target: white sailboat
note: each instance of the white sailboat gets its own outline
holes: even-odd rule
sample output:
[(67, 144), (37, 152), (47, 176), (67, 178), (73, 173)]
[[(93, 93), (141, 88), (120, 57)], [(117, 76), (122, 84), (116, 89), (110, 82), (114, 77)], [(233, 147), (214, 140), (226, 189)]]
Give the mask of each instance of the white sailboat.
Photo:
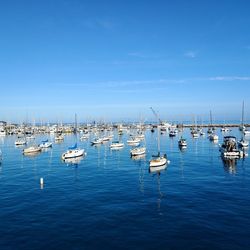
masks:
[[(158, 154), (154, 156), (152, 156), (152, 158), (149, 163), (151, 169), (151, 167), (157, 167), (164, 166), (167, 162), (167, 155), (165, 154), (161, 156), (160, 153), (160, 129), (158, 125), (157, 132), (157, 142)], [(153, 112), (156, 117), (158, 121), (159, 119), (157, 113), (153, 111)]]
[(250, 134), (250, 132), (246, 127), (244, 123), (244, 114), (245, 116), (244, 111), (245, 107), (244, 102), (243, 100), (242, 109), (242, 123), (240, 127), (239, 126), (239, 130), (243, 132), (244, 136), (249, 136)]
[(137, 147), (130, 150), (131, 157), (132, 156), (144, 155), (146, 152), (146, 147)]
[(62, 159), (63, 160), (75, 158), (81, 157), (87, 154), (85, 153), (84, 149), (81, 149), (77, 148), (77, 143), (73, 146), (68, 148), (68, 150), (64, 153), (63, 153), (61, 157)]
[(187, 142), (185, 138), (181, 137), (179, 141), (178, 142), (179, 147), (186, 148), (187, 146)]
[(15, 145), (18, 146), (26, 145), (27, 143), (26, 139), (27, 138), (18, 136), (17, 140), (15, 141)]
[(118, 141), (114, 141), (110, 144), (109, 148), (110, 146), (110, 149), (120, 149), (124, 147), (124, 143)]
[(215, 128), (213, 128), (212, 121), (212, 113), (210, 109), (210, 118), (211, 128), (209, 137), (208, 137), (210, 141), (217, 142), (219, 140), (219, 136), (215, 133)]
[(140, 139), (133, 137), (127, 140), (127, 144), (131, 146), (138, 146), (140, 142)]
[(243, 138), (242, 137), (240, 141), (238, 141), (238, 146), (242, 148), (247, 148), (249, 146), (249, 142)]
[(39, 144), (39, 147), (42, 148), (47, 148), (52, 147), (52, 142), (49, 142), (48, 139), (47, 140), (43, 140), (41, 144)]
[(39, 146), (33, 145), (35, 146), (31, 146), (27, 148), (23, 149), (23, 153), (24, 155), (28, 155), (31, 154), (29, 155), (35, 154), (41, 152), (41, 148)]

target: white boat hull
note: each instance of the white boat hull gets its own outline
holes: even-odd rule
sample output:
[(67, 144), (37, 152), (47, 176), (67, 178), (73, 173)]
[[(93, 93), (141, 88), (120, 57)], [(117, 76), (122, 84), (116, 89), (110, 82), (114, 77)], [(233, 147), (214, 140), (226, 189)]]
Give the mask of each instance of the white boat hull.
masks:
[(210, 141), (218, 141), (219, 139), (218, 135), (214, 134), (213, 134), (209, 136)]
[(70, 159), (80, 157), (84, 155), (85, 155), (85, 153), (84, 149), (75, 149), (73, 150), (69, 150), (63, 154), (62, 153), (62, 158), (63, 160), (68, 159)]
[(244, 155), (243, 151), (236, 151), (234, 152), (223, 152), (222, 155), (223, 157), (228, 158), (240, 158), (244, 156)]
[(124, 147), (124, 143), (113, 143), (110, 145), (110, 149), (119, 149)]
[(23, 150), (23, 154), (32, 154), (36, 153), (41, 152), (41, 148), (40, 147), (32, 146), (30, 147), (29, 147)]
[(43, 143), (38, 146), (41, 148), (47, 148), (52, 147), (52, 143), (50, 142), (45, 142), (47, 143)]
[(150, 160), (150, 167), (157, 167), (165, 165), (167, 163), (167, 159), (164, 157), (158, 157), (158, 158)]
[(135, 148), (131, 150), (130, 149), (131, 156), (135, 156), (142, 155), (146, 153), (146, 148), (144, 147), (140, 147), (142, 148)]
[(16, 141), (15, 142), (16, 147), (17, 146), (25, 145), (28, 143), (24, 140), (18, 140)]
[(250, 131), (249, 130), (245, 130), (244, 133), (245, 136), (250, 136)]

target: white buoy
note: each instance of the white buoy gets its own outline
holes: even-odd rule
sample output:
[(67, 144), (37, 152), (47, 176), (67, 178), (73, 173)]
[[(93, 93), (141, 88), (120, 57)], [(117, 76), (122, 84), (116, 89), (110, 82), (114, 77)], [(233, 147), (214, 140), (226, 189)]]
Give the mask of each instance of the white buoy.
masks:
[(44, 181), (42, 177), (40, 179), (40, 184), (42, 190), (43, 188)]
[(40, 178), (40, 184), (43, 185), (44, 181), (43, 182), (43, 178)]

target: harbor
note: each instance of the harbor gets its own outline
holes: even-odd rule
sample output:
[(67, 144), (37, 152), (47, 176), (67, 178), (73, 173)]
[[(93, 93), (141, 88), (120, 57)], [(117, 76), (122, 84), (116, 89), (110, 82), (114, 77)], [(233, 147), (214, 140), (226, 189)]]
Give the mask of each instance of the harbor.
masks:
[[(0, 198), (1, 208), (0, 214), (2, 239), (0, 245), (2, 249), (7, 245), (14, 248), (17, 244), (21, 249), (30, 249), (34, 247), (35, 241), (39, 240), (39, 248), (49, 248), (58, 249), (72, 246), (86, 249), (101, 248), (104, 244), (108, 248), (129, 248), (135, 245), (141, 245), (143, 249), (147, 249), (147, 245), (157, 245), (156, 238), (161, 234), (161, 244), (180, 248), (186, 243), (191, 247), (196, 245), (198, 240), (211, 247), (246, 248), (249, 242), (241, 240), (249, 229), (250, 216), (247, 209), (249, 201), (249, 157), (223, 158), (219, 150), (225, 136), (230, 135), (241, 138), (242, 133), (237, 127), (226, 133), (217, 128), (218, 141), (209, 140), (206, 128), (205, 135), (194, 138), (189, 127), (179, 131), (176, 136), (170, 137), (167, 131), (160, 133), (160, 151), (167, 154), (168, 164), (157, 167), (150, 167), (149, 162), (153, 154), (157, 153), (157, 129), (152, 133), (151, 127), (132, 129), (127, 126), (103, 129), (100, 125), (100, 131), (92, 130), (86, 139), (80, 139), (86, 132), (81, 130), (79, 125), (79, 133), (63, 133), (63, 141), (55, 141), (56, 134), (35, 133), (35, 139), (28, 142), (28, 146), (47, 140), (53, 142), (52, 147), (47, 148), (36, 154), (26, 155), (21, 152), (26, 146), (15, 146), (16, 135), (8, 135), (0, 137), (0, 146), (2, 150), (3, 160), (0, 166), (1, 194)], [(145, 137), (140, 141), (146, 148), (145, 154), (131, 157), (131, 134), (136, 135), (142, 132)], [(86, 155), (71, 159), (62, 159), (60, 155), (77, 142), (78, 147), (85, 150)], [(108, 133), (112, 134), (114, 139), (95, 145), (91, 143), (97, 135), (101, 138)], [(118, 140), (125, 145), (118, 149), (110, 149), (111, 140)], [(187, 147), (179, 147), (178, 142), (181, 137), (186, 139)], [(182, 238), (178, 242), (169, 240), (173, 237)], [(196, 232), (194, 237), (190, 238), (188, 231)], [(237, 228), (237, 232), (233, 234), (226, 233)], [(11, 240), (14, 233), (15, 241)], [(220, 242), (222, 235), (224, 240)]]
[(0, 14), (1, 39), (0, 74), (1, 89), (0, 100), (0, 250), (134, 250), (248, 250), (250, 245), (250, 155), (250, 75), (249, 70), (250, 48), (249, 30), (250, 24), (250, 1), (243, 0), (231, 1), (226, 0), (182, 1), (158, 0), (137, 1), (97, 0), (59, 0), (27, 1), (1, 1)]

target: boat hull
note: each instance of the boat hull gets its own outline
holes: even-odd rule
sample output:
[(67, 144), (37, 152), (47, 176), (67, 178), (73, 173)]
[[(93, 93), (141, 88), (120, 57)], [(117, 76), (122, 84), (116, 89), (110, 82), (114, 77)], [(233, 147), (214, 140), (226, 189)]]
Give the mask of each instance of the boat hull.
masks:
[(130, 150), (131, 156), (135, 156), (142, 155), (146, 153), (146, 148), (134, 148), (136, 149), (132, 149), (131, 152)]
[(69, 150), (63, 154), (62, 153), (62, 158), (63, 160), (77, 158), (77, 157), (81, 157), (81, 156), (85, 155), (85, 153), (84, 149), (80, 149), (82, 150)]
[(27, 148), (23, 150), (23, 154), (33, 154), (41, 152), (41, 148), (39, 147), (31, 147)]
[(167, 159), (164, 157), (160, 157), (155, 159), (150, 160), (150, 167), (157, 167), (165, 165), (167, 163)]

